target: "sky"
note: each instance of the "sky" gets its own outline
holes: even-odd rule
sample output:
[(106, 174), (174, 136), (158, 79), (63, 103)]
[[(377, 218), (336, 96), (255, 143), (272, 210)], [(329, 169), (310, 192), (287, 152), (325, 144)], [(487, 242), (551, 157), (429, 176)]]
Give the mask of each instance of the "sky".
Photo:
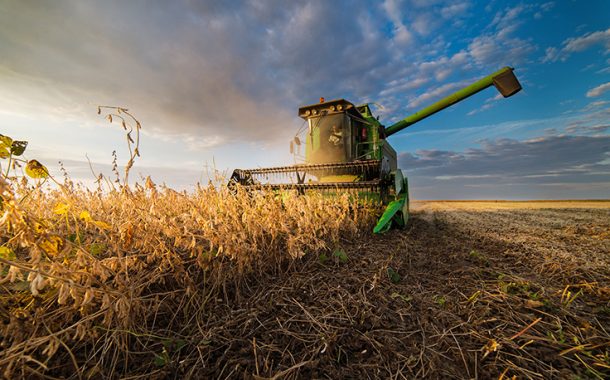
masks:
[(54, 175), (60, 175), (60, 160), (72, 179), (90, 185), (94, 178), (86, 158), (91, 161), (94, 171), (109, 174), (114, 150), (121, 166), (129, 159), (123, 129), (97, 114), (97, 105), (126, 107), (142, 124), (140, 154), (129, 177), (137, 179), (150, 175), (154, 181), (179, 189), (191, 189), (199, 181), (205, 182), (214, 169), (228, 174), (232, 169), (292, 164), (289, 143), (304, 122), (296, 116), (298, 107), (325, 99), (344, 98), (356, 104), (375, 103), (374, 111), (386, 126), (505, 66), (513, 66), (524, 90), (505, 100), (491, 87), (387, 139), (397, 151), (399, 164), (409, 178), (412, 199), (579, 199), (610, 198), (610, 1), (456, 1), (434, 0), (336, 1), (151, 1), (56, 1), (0, 0), (0, 133), (29, 142), (26, 158), (42, 161)]

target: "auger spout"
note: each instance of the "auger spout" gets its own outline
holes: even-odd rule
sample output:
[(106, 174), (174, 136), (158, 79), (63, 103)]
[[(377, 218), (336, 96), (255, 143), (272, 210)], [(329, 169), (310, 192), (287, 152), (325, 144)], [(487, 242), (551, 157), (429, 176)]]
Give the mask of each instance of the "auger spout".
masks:
[(452, 94), (425, 108), (390, 126), (385, 129), (385, 135), (390, 136), (430, 116), (487, 88), (494, 85), (505, 98), (513, 95), (521, 90), (521, 86), (513, 72), (513, 68), (509, 67), (505, 67)]

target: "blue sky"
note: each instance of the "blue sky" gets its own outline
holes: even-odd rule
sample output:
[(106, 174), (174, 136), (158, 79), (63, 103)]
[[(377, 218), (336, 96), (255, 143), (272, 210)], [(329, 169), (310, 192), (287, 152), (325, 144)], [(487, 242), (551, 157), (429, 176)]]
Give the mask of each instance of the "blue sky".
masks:
[(127, 107), (143, 124), (141, 155), (134, 168), (132, 177), (151, 175), (153, 180), (186, 189), (206, 178), (206, 166), (224, 170), (291, 163), (288, 144), (303, 122), (296, 117), (297, 106), (316, 102), (320, 96), (378, 103), (382, 122), (389, 124), (502, 67), (513, 66), (524, 90), (509, 99), (500, 98), (492, 87), (389, 138), (399, 154), (399, 163), (409, 176), (412, 196), (419, 199), (471, 199), (610, 198), (610, 1), (543, 1), (539, 2), (386, 0), (382, 2), (348, 1), (205, 1), (55, 2), (1, 0), (0, 9), (0, 133), (29, 141), (28, 157), (41, 159), (53, 173), (58, 173), (60, 159), (74, 179), (92, 183), (85, 153), (99, 170), (108, 173), (114, 149), (123, 163), (127, 159), (121, 127), (109, 125), (96, 114), (98, 103)]

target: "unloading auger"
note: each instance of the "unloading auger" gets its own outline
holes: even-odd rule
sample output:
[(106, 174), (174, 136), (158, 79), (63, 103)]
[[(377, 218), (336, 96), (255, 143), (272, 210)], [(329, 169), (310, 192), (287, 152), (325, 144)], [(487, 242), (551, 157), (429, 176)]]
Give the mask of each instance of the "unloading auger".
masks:
[[(357, 106), (343, 99), (326, 101), (322, 98), (320, 103), (298, 108), (298, 115), (307, 122), (307, 134), (305, 138), (305, 163), (290, 166), (250, 169), (235, 169), (228, 186), (242, 185), (250, 189), (296, 191), (302, 194), (312, 191), (322, 191), (333, 194), (347, 191), (357, 193), (359, 197), (381, 201), (387, 207), (373, 230), (380, 234), (394, 226), (405, 227), (409, 216), (408, 179), (397, 166), (397, 154), (386, 139), (392, 135), (432, 115), (493, 85), (505, 97), (510, 97), (522, 89), (511, 67), (505, 67), (500, 70), (387, 127), (383, 126), (372, 113), (368, 103)], [(291, 152), (302, 143), (297, 136), (291, 144)]]

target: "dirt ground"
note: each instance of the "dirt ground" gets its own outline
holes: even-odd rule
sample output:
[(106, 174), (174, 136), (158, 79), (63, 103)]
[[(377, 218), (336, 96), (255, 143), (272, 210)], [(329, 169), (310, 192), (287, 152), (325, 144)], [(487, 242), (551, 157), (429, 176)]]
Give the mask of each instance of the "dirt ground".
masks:
[(482, 200), (478, 201), (411, 201), (411, 209), (414, 211), (423, 211), (436, 210), (440, 211), (459, 210), (485, 210), (489, 211), (493, 210), (538, 209), (557, 209), (576, 208), (599, 209), (610, 209), (610, 200), (564, 200), (560, 201), (548, 200), (514, 201), (492, 200)]
[(407, 229), (343, 243), (344, 256), (314, 257), (265, 277), (252, 279), (239, 291), (226, 289), (226, 299), (211, 301), (207, 320), (201, 321), (210, 334), (173, 367), (160, 370), (159, 376), (231, 378), (358, 378), (475, 378), (559, 378), (563, 379), (606, 378), (610, 377), (610, 202), (585, 203), (417, 202)]

